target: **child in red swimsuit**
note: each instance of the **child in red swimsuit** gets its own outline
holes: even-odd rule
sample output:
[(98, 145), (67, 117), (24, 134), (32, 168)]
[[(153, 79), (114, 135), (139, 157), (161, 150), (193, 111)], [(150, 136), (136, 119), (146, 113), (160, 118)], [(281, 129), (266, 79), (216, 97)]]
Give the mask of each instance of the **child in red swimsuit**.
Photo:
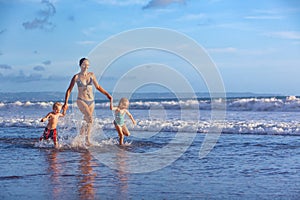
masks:
[(48, 120), (48, 123), (44, 131), (43, 136), (40, 137), (40, 141), (44, 139), (45, 140), (49, 139), (50, 138), (53, 140), (55, 148), (58, 148), (57, 136), (57, 132), (56, 128), (58, 123), (58, 118), (61, 117), (65, 116), (65, 109), (61, 114), (62, 104), (58, 102), (55, 102), (53, 106), (53, 111), (49, 113), (43, 118), (42, 117), (41, 122), (46, 122), (44, 121)]

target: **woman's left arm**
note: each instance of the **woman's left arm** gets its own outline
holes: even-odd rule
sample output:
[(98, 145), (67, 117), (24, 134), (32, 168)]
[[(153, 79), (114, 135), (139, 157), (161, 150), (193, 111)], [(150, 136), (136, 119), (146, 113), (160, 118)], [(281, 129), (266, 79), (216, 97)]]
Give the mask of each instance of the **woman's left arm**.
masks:
[(106, 95), (109, 100), (113, 99), (112, 98), (112, 96), (103, 88), (98, 84), (96, 77), (93, 72), (92, 75), (91, 75), (93, 79), (93, 83), (97, 90), (103, 94)]

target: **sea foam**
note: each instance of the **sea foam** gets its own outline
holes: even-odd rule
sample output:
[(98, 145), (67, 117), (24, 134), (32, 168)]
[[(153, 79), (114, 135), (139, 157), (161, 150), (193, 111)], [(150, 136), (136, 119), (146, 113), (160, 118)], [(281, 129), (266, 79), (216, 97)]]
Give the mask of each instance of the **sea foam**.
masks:
[[(143, 132), (166, 132), (175, 133), (179, 132), (192, 133), (210, 133), (213, 128), (222, 129), (222, 133), (237, 134), (255, 134), (288, 135), (300, 135), (300, 123), (297, 121), (284, 122), (261, 120), (241, 121), (227, 120), (223, 122), (215, 121), (193, 121), (175, 120), (177, 121), (169, 120), (137, 120), (137, 125), (133, 127), (129, 120), (127, 124), (128, 129), (132, 131)], [(44, 124), (35, 119), (24, 119), (20, 118), (14, 119), (7, 119), (5, 120), (0, 118), (0, 127), (22, 127), (43, 128)], [(115, 129), (111, 118), (107, 118), (101, 119), (95, 118), (94, 129), (113, 130)], [(78, 122), (74, 121), (70, 124), (70, 122), (64, 120), (60, 120), (59, 129), (72, 130), (76, 129)]]
[[(285, 98), (272, 97), (266, 98), (240, 98), (218, 99), (211, 100), (209, 99), (202, 99), (194, 100), (196, 99), (176, 100), (164, 100), (160, 101), (142, 100), (132, 100), (130, 103), (130, 109), (147, 110), (151, 109), (182, 110), (191, 110), (198, 109), (202, 110), (223, 109), (222, 105), (226, 104), (226, 110), (231, 111), (273, 111), (277, 112), (286, 111), (291, 112), (296, 111), (300, 111), (300, 99), (294, 96), (290, 96)], [(18, 101), (13, 102), (0, 102), (0, 109), (19, 108), (51, 108), (54, 102), (34, 102), (28, 101), (24, 102)], [(109, 109), (109, 102), (96, 101), (95, 105), (96, 109)], [(76, 103), (70, 103), (69, 107), (70, 106), (76, 106)]]

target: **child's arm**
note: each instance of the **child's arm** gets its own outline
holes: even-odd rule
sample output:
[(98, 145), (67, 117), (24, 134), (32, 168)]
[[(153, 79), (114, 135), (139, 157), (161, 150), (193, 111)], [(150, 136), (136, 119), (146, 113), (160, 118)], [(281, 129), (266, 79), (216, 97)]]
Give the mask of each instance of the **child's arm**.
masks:
[(127, 109), (126, 112), (126, 113), (129, 117), (134, 125), (136, 125), (136, 122), (131, 114)]
[(66, 110), (62, 110), (64, 111), (61, 113), (60, 112), (60, 117), (64, 117), (66, 114)]
[(113, 104), (113, 98), (111, 98), (110, 103), (110, 110), (114, 110), (113, 111), (117, 109), (117, 107), (114, 107)]
[(52, 112), (48, 113), (45, 117), (40, 120), (40, 122), (43, 122), (48, 121), (46, 120), (50, 117), (51, 113)]

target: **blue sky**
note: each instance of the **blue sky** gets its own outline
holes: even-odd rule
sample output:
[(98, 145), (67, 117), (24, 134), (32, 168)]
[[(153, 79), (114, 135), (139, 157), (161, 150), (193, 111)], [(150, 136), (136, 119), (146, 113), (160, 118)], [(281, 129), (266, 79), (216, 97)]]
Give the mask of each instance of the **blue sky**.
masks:
[[(202, 46), (208, 53), (218, 68), (222, 77), (226, 91), (231, 92), (241, 92), (272, 93), (288, 95), (300, 95), (300, 1), (296, 0), (153, 0), (31, 0), (0, 0), (0, 79), (1, 83), (0, 92), (41, 91), (65, 91), (73, 74), (78, 71), (78, 60), (86, 55), (100, 43), (112, 36), (121, 32), (133, 29), (147, 27), (157, 27), (171, 29), (190, 37)], [(196, 91), (206, 91), (202, 80), (198, 80), (192, 73), (183, 74), (195, 87)], [(109, 90), (113, 88), (115, 79), (113, 71), (108, 77), (101, 79), (101, 85)], [(123, 61), (130, 62), (130, 58)]]

